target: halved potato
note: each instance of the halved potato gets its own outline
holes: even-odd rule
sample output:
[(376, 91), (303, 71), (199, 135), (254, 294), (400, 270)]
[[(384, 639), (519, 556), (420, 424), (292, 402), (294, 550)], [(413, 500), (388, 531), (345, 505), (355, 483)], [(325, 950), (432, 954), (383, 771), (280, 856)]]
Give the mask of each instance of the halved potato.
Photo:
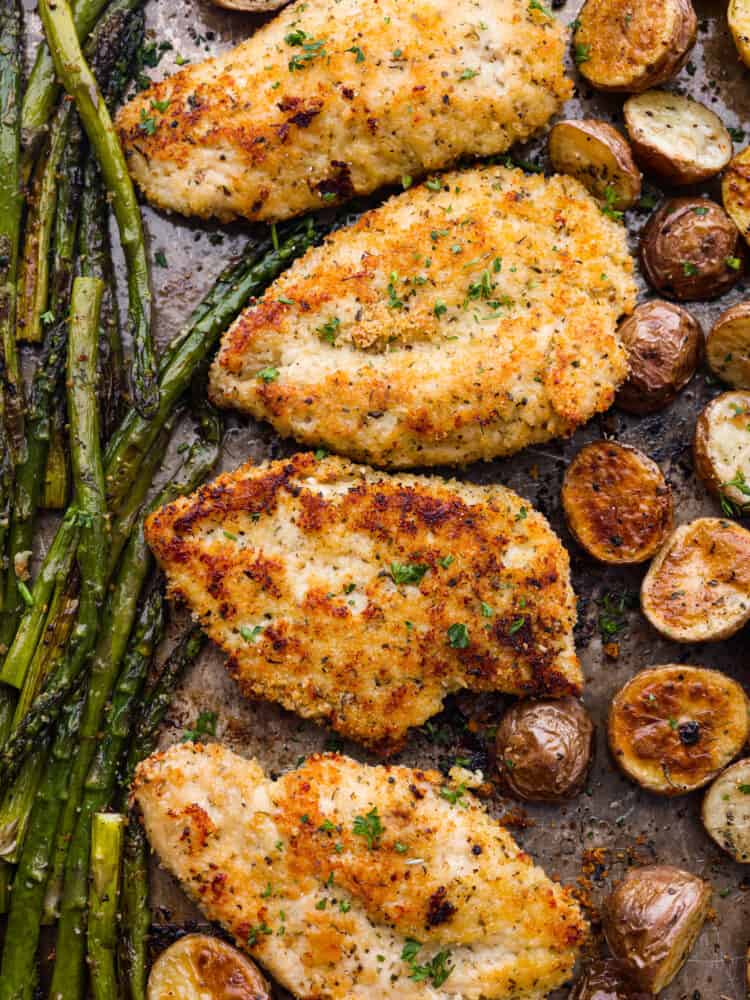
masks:
[(673, 509), (671, 492), (660, 469), (653, 460), (633, 447), (611, 441), (597, 441), (583, 447), (566, 470), (562, 490), (562, 502), (569, 529), (579, 543), (596, 559), (609, 564), (630, 564), (642, 562), (652, 557), (662, 544), (672, 525)]
[(680, 301), (710, 299), (722, 295), (735, 285), (741, 276), (744, 264), (742, 242), (737, 228), (731, 218), (715, 203), (707, 199), (681, 197), (669, 200), (652, 215), (643, 231), (640, 242), (640, 256), (644, 275), (651, 286), (663, 294)]
[(191, 934), (180, 939), (164, 951), (154, 963), (148, 982), (148, 1000), (228, 1000), (271, 1000), (270, 987), (253, 962), (235, 948), (217, 938), (202, 934)]
[(625, 963), (641, 988), (656, 995), (671, 982), (686, 960), (708, 915), (712, 891), (708, 883), (688, 872), (669, 866), (656, 865), (632, 869), (615, 888), (603, 905), (602, 923), (605, 936), (613, 955)]
[(715, 780), (706, 793), (702, 808), (702, 820), (707, 832), (717, 844), (731, 855), (739, 863), (750, 863), (750, 759), (745, 758), (730, 766)]
[(611, 705), (608, 722), (609, 745), (615, 760), (625, 774), (645, 789), (666, 796), (680, 795), (706, 785), (741, 751), (750, 730), (749, 704), (741, 685), (718, 671), (691, 666), (667, 665), (641, 671), (618, 692)]
[(706, 106), (689, 98), (659, 90), (650, 90), (626, 100), (624, 107), (625, 124), (636, 159), (645, 169), (653, 172), (669, 183), (680, 185), (698, 183), (717, 175), (731, 160), (733, 152), (732, 138), (720, 118)]
[(580, 977), (576, 982), (569, 996), (569, 1000), (652, 1000), (652, 995), (643, 993), (634, 982), (630, 968), (624, 963), (616, 959), (597, 959), (585, 964)]
[(738, 53), (745, 64), (750, 68), (750, 0), (730, 0), (727, 11), (728, 24)]
[(618, 131), (606, 122), (595, 120), (561, 121), (552, 128), (549, 138), (549, 151), (552, 167), (556, 172), (570, 175), (578, 179), (591, 194), (616, 210), (623, 211), (633, 206), (641, 194), (641, 174), (634, 162), (628, 143)]
[(719, 318), (709, 334), (706, 343), (706, 355), (708, 364), (712, 372), (723, 381), (737, 388), (750, 388), (750, 301), (745, 301), (734, 306), (724, 312)]
[(694, 461), (696, 470), (711, 492), (720, 498), (724, 512), (730, 516), (735, 516), (750, 510), (750, 391), (737, 391), (725, 392), (717, 397), (706, 406), (698, 418), (694, 439)]
[(665, 82), (680, 70), (696, 40), (697, 19), (690, 0), (631, 0), (626, 5), (620, 0), (587, 0), (578, 17), (574, 40), (574, 57), (580, 71), (595, 88), (610, 91), (640, 92)]
[(750, 145), (736, 155), (730, 162), (722, 177), (722, 200), (725, 209), (734, 222), (745, 241), (750, 243)]
[(720, 518), (700, 518), (675, 530), (652, 562), (641, 586), (641, 608), (651, 624), (664, 635), (678, 642), (704, 642), (728, 638), (738, 632), (750, 618), (750, 532), (734, 522)]
[(656, 412), (672, 402), (694, 375), (702, 355), (703, 337), (702, 330), (697, 320), (682, 306), (662, 300), (655, 299), (640, 304), (619, 326), (618, 334), (628, 354), (629, 375), (616, 394), (616, 404), (627, 412), (642, 415)]

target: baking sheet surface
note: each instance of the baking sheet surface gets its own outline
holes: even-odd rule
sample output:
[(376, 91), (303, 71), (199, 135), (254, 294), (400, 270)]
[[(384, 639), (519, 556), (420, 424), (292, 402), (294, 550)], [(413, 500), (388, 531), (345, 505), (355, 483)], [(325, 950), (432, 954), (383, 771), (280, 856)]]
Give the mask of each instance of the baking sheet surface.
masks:
[[(717, 667), (747, 684), (750, 667), (750, 630), (727, 642), (687, 647), (660, 638), (636, 609), (627, 611), (616, 660), (605, 654), (598, 624), (604, 594), (637, 594), (643, 569), (603, 568), (584, 555), (564, 528), (559, 500), (561, 480), (568, 461), (583, 443), (607, 435), (641, 448), (658, 462), (674, 489), (677, 523), (719, 510), (693, 475), (690, 445), (697, 412), (721, 388), (701, 373), (665, 413), (634, 419), (614, 410), (591, 422), (570, 441), (532, 448), (510, 459), (461, 469), (458, 475), (474, 482), (502, 482), (543, 510), (571, 552), (574, 585), (581, 606), (577, 642), (586, 677), (585, 701), (597, 724), (597, 759), (585, 794), (563, 808), (517, 804), (498, 797), (491, 799), (492, 812), (512, 823), (514, 836), (550, 874), (578, 887), (596, 905), (630, 862), (676, 864), (708, 879), (714, 887), (715, 918), (708, 923), (677, 981), (661, 995), (667, 1000), (741, 1000), (745, 997), (744, 956), (750, 936), (750, 870), (727, 860), (703, 832), (699, 817), (701, 793), (669, 801), (650, 796), (619, 776), (608, 756), (604, 730), (607, 709), (614, 692), (640, 668), (672, 662)], [(308, 753), (341, 746), (329, 733), (271, 705), (247, 703), (223, 671), (221, 654), (208, 649), (182, 686), (165, 727), (164, 744), (177, 740), (205, 709), (218, 713), (217, 737), (239, 752), (257, 757), (270, 772), (283, 772)], [(168, 267), (153, 266), (158, 339), (166, 343), (248, 234), (244, 227), (209, 227), (144, 209), (152, 258), (162, 251)], [(725, 25), (725, 3), (699, 2), (699, 43), (671, 88), (695, 96), (719, 112), (727, 126), (750, 131), (750, 73), (741, 67)], [(246, 38), (259, 19), (220, 11), (205, 0), (148, 0), (148, 27), (163, 59), (151, 73), (155, 78), (173, 71), (176, 58), (198, 60)], [(487, 737), (502, 710), (503, 698), (462, 696), (452, 699), (446, 711), (410, 739), (398, 763), (448, 767), (456, 756), (467, 757), (491, 774)], [(294, 451), (267, 427), (232, 416), (229, 421), (220, 467), (231, 470), (246, 459), (260, 460)], [(201, 920), (166, 873), (154, 871), (155, 948), (173, 938), (176, 929)], [(597, 117), (621, 123), (622, 98), (596, 95), (580, 80), (576, 97), (566, 107), (566, 117)], [(690, 307), (707, 329), (720, 312), (746, 295), (742, 283), (717, 303)], [(626, 218), (634, 247), (648, 211), (633, 211)], [(557, 12), (567, 22), (574, 20), (580, 0), (568, 0)], [(543, 141), (515, 153), (537, 162)], [(367, 759), (356, 746), (342, 747), (358, 759)]]

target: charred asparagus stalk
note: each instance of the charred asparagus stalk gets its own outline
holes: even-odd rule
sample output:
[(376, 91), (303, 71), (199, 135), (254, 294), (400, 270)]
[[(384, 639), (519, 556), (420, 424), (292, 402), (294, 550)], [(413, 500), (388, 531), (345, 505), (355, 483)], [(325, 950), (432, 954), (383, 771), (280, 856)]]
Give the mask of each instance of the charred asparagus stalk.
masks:
[(91, 873), (89, 899), (88, 952), (91, 986), (94, 1000), (111, 1000), (119, 994), (116, 968), (117, 922), (117, 912), (121, 878), (121, 867), (125, 816), (113, 813), (97, 813), (93, 818), (90, 866)]
[(140, 213), (123, 154), (105, 101), (82, 52), (68, 0), (40, 0), (39, 10), (57, 72), (67, 92), (73, 97), (90, 142), (99, 162), (111, 199), (128, 268), (129, 310), (129, 324), (133, 345), (133, 399), (138, 410), (145, 417), (152, 416), (158, 407), (159, 395), (156, 364), (151, 333), (151, 292), (145, 241)]

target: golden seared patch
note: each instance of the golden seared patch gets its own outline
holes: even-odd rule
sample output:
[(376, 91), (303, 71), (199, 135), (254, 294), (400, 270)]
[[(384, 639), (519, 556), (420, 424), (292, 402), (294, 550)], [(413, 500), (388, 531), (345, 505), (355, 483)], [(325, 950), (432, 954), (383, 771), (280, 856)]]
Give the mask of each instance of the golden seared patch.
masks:
[(587, 445), (578, 452), (566, 471), (562, 491), (562, 501), (568, 525), (573, 535), (590, 554), (600, 561), (615, 564), (629, 564), (642, 562), (652, 557), (661, 545), (672, 526), (673, 506), (671, 492), (658, 465), (648, 456), (629, 446), (602, 440)]
[(303, 716), (324, 720), (339, 732), (377, 749), (390, 750), (402, 743), (409, 727), (419, 725), (439, 710), (446, 695), (461, 688), (559, 696), (580, 691), (582, 679), (571, 636), (576, 614), (567, 554), (543, 517), (515, 494), (503, 488), (378, 473), (334, 457), (318, 460), (310, 453), (257, 467), (245, 466), (153, 514), (147, 524), (147, 539), (168, 577), (172, 595), (184, 598), (209, 634), (230, 656), (230, 668), (247, 695), (276, 701)]
[(294, 3), (236, 49), (182, 71), (136, 96), (118, 115), (119, 134), (134, 178), (152, 203), (184, 214), (229, 219), (278, 220), (442, 168), (467, 155), (489, 155), (502, 152), (546, 124), (573, 90), (563, 71), (564, 31), (555, 18), (521, 0), (320, 0), (314, 3)]
[(653, 626), (665, 635), (679, 642), (711, 641), (731, 637), (750, 620), (750, 531), (731, 521), (719, 518), (701, 518), (681, 526), (671, 534), (651, 564), (641, 586), (641, 608)]
[(739, 753), (748, 737), (748, 701), (741, 686), (732, 679), (717, 671), (687, 666), (670, 665), (641, 671), (616, 695), (611, 708), (608, 727), (610, 747), (616, 761), (627, 775), (649, 790), (664, 795), (680, 795), (705, 785)]
[[(139, 769), (133, 790), (153, 849), (209, 918), (218, 921), (295, 996), (320, 1000), (445, 998), (539, 1000), (567, 979), (588, 929), (569, 892), (549, 879), (462, 787), (446, 786), (439, 774), (400, 767), (370, 767), (337, 755), (314, 756), (276, 781), (269, 780), (255, 761), (246, 761), (222, 747), (189, 744), (149, 758)], [(195, 805), (209, 812), (216, 832), (198, 854), (189, 851)]]
[(270, 421), (280, 433), (376, 464), (401, 467), (488, 459), (567, 433), (613, 402), (615, 389), (627, 374), (627, 359), (615, 330), (617, 318), (633, 308), (636, 292), (623, 227), (607, 218), (579, 183), (568, 177), (545, 178), (499, 167), (452, 173), (390, 200), (300, 259), (229, 329), (211, 373), (211, 396), (221, 406), (234, 407)]

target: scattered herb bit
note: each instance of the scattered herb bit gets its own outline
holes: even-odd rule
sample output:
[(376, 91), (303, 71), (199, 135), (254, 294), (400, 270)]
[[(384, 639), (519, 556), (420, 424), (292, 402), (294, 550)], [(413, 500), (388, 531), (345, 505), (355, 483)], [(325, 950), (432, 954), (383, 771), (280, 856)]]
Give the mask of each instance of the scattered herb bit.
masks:
[(440, 797), (447, 801), (452, 805), (456, 805), (457, 803), (464, 804), (462, 800), (464, 797), (466, 789), (466, 785), (463, 783), (456, 787), (444, 786), (440, 788)]
[(508, 634), (512, 635), (519, 631), (522, 628), (526, 621), (526, 616), (521, 616), (513, 621), (510, 625), (508, 629)]
[(402, 854), (406, 853), (408, 850), (408, 846), (399, 841), (394, 844), (394, 848), (397, 853)]
[(601, 609), (598, 621), (599, 630), (603, 640), (608, 642), (615, 638), (626, 626), (626, 611), (636, 606), (637, 598), (632, 594), (625, 592), (618, 594), (613, 591), (604, 595), (601, 604)]
[(426, 564), (414, 563), (415, 564), (392, 562), (390, 568), (390, 573), (393, 580), (396, 584), (418, 584), (422, 579), (429, 568)]
[(529, 12), (537, 11), (543, 14), (548, 17), (552, 17), (551, 11), (544, 6), (539, 0), (530, 0), (528, 7)]
[(384, 828), (378, 814), (377, 807), (375, 806), (365, 815), (360, 815), (355, 817), (352, 830), (355, 835), (366, 837), (368, 849), (372, 851), (377, 841), (382, 836)]
[(389, 308), (400, 310), (404, 308), (404, 302), (398, 295), (396, 288), (396, 283), (399, 279), (397, 272), (392, 272), (390, 276), (389, 284), (388, 286)]
[(460, 81), (472, 79), (479, 75), (479, 71), (468, 68), (463, 70), (459, 76)]
[(590, 60), (590, 44), (585, 44), (579, 42), (575, 44), (574, 53), (574, 60), (576, 65), (580, 65)]
[(167, 111), (171, 103), (171, 99), (167, 99), (162, 101), (155, 100), (151, 100), (151, 107), (156, 110), (163, 114)]
[(520, 521), (526, 519), (528, 511), (526, 507), (522, 505), (519, 510), (515, 516), (515, 521)]
[(144, 107), (142, 108), (140, 114), (140, 119), (138, 127), (141, 132), (146, 135), (151, 136), (155, 134), (157, 127), (156, 121), (154, 117), (148, 115)]
[(709, 209), (705, 206), (696, 206), (693, 210), (694, 214), (696, 214), (700, 216), (704, 216), (708, 214)]
[(435, 316), (439, 318), (447, 312), (447, 305), (441, 299), (437, 299), (435, 302), (433, 311)]
[(739, 143), (744, 142), (745, 138), (745, 132), (741, 128), (733, 127), (729, 127), (727, 130), (734, 142)]
[(605, 203), (601, 207), (601, 211), (607, 216), (615, 221), (621, 221), (624, 215), (623, 211), (617, 210), (614, 206), (617, 199), (616, 191), (613, 187), (609, 186), (604, 190)]
[(405, 190), (409, 189), (413, 183), (413, 176), (406, 174), (401, 177), (402, 188)]
[(737, 789), (743, 794), (750, 794), (750, 784), (740, 784)]
[(323, 448), (320, 448), (315, 451), (314, 456), (316, 460), (320, 461), (328, 457), (329, 453), (327, 449)]
[(284, 40), (289, 46), (302, 48), (302, 53), (295, 53), (289, 61), (288, 66), (290, 72), (301, 71), (316, 58), (326, 56), (325, 42), (314, 38), (301, 29), (296, 29), (285, 36)]
[(747, 502), (736, 503), (726, 496), (725, 491), (732, 488), (736, 489), (744, 496), (750, 498), (750, 486), (742, 469), (738, 469), (734, 478), (720, 485), (721, 496), (721, 506), (722, 510), (727, 516), (734, 517), (742, 516), (750, 507), (750, 500)]
[(481, 612), (484, 617), (492, 617), (494, 614), (494, 609), (489, 605), (483, 601), (479, 603), (481, 603)]
[(270, 935), (273, 933), (271, 928), (264, 921), (256, 927), (251, 927), (247, 936), (247, 943), (249, 947), (253, 947), (257, 942), (259, 935)]
[(725, 263), (731, 270), (738, 271), (740, 270), (742, 262), (739, 257), (730, 256), (726, 258)]
[(168, 264), (166, 256), (163, 251), (157, 251), (154, 257), (155, 262), (159, 267), (163, 268), (167, 268)]
[(319, 327), (318, 327), (316, 331), (323, 340), (332, 344), (334, 343), (341, 323), (340, 319), (336, 317), (332, 317)]
[(250, 643), (254, 643), (263, 631), (263, 625), (256, 625), (252, 627), (246, 626), (241, 626), (239, 630), (241, 637), (246, 641)]
[(463, 649), (468, 647), (470, 640), (468, 628), (464, 623), (454, 623), (448, 628), (447, 633), (448, 643), (452, 648)]
[(451, 953), (447, 950), (441, 950), (427, 964), (418, 964), (416, 960), (422, 944), (419, 940), (407, 938), (402, 951), (401, 957), (410, 967), (409, 978), (417, 983), (429, 979), (434, 987), (438, 988), (444, 984), (452, 972), (454, 967), (450, 962)]
[(275, 381), (279, 375), (279, 370), (274, 367), (266, 367), (256, 373), (256, 377), (260, 379), (267, 384)]
[(184, 732), (181, 742), (192, 742), (197, 741), (203, 736), (216, 736), (217, 714), (212, 711), (202, 711), (199, 715), (193, 729)]
[(365, 54), (361, 47), (357, 46), (352, 46), (344, 51), (350, 52), (356, 55), (355, 63), (361, 63), (365, 61)]
[(439, 560), (439, 565), (445, 569), (449, 568), (454, 561), (454, 556), (449, 554)]
[(435, 177), (436, 178), (431, 178), (426, 181), (426, 186), (429, 190), (437, 192), (441, 190), (442, 186), (440, 179)]
[(47, 325), (52, 324), (55, 320), (55, 316), (53, 312), (48, 310), (43, 313), (40, 317), (42, 324)]
[(687, 261), (682, 264), (683, 274), (686, 276), (694, 276), (699, 273), (699, 269), (695, 263)]

